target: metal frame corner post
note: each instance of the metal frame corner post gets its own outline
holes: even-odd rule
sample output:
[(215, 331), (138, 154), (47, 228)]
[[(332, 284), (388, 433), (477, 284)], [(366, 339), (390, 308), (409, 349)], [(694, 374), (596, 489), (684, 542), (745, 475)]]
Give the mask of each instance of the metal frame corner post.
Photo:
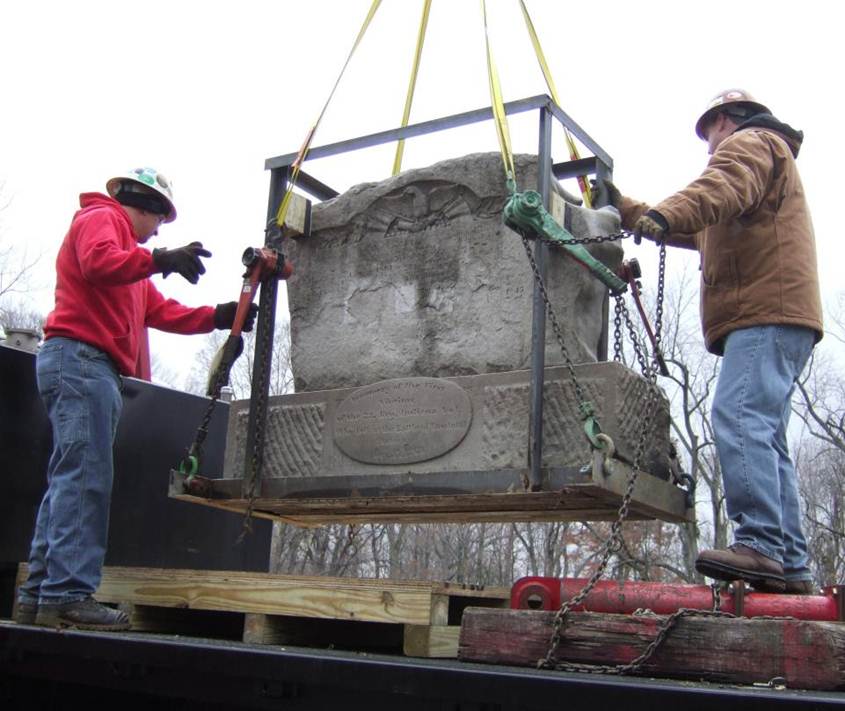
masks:
[[(533, 297), (531, 355), (531, 377), (529, 401), (529, 450), (530, 490), (541, 491), (543, 482), (542, 471), (543, 436), (543, 404), (546, 328), (546, 305), (538, 283), (534, 282)], [(552, 164), (551, 159), (551, 139), (552, 115), (548, 106), (540, 107), (537, 179), (537, 189), (541, 196), (545, 207), (549, 208), (551, 197)], [(534, 246), (534, 257), (541, 277), (546, 280), (548, 248), (542, 240), (536, 239)]]
[[(610, 295), (607, 291), (604, 296), (602, 307), (602, 328), (597, 348), (596, 359), (601, 362), (609, 360), (610, 338), (609, 334), (610, 328), (610, 320), (609, 313)], [(612, 180), (612, 167), (601, 160), (596, 160), (596, 177), (602, 179)]]
[[(244, 496), (254, 491), (255, 483), (260, 480), (262, 468), (272, 361), (272, 346), (267, 350), (257, 346), (253, 363), (251, 399), (248, 418), (244, 465), (243, 492)], [(255, 343), (259, 344), (272, 342), (274, 335), (279, 280), (274, 277), (261, 282), (259, 305), (259, 313), (261, 317), (257, 320)], [(272, 168), (271, 172), (266, 224), (267, 228), (264, 247), (277, 247), (270, 226), (274, 222), (277, 210), (287, 188), (289, 166)]]

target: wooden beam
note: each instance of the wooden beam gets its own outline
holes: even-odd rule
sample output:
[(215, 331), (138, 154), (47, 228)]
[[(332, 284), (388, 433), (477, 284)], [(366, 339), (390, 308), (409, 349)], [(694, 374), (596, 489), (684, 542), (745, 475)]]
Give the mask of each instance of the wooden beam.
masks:
[[(663, 642), (637, 673), (653, 676), (742, 684), (765, 683), (779, 677), (785, 679), (787, 687), (817, 690), (845, 690), (845, 624), (804, 621), (788, 618), (736, 618), (693, 616), (679, 618)], [(467, 608), (462, 618), (458, 658), (465, 661), (535, 667), (546, 655), (552, 633), (555, 612)], [(561, 641), (554, 656), (555, 661), (594, 665), (615, 665), (629, 663), (642, 653), (655, 637), (666, 617), (654, 615), (631, 616), (595, 613), (571, 613), (567, 618)]]
[(431, 624), (432, 594), (431, 584), (393, 581), (277, 575), (253, 573), (106, 567), (96, 595), (102, 602), (249, 613), (404, 624)]
[(456, 658), (458, 650), (458, 642), (461, 629), (459, 625), (445, 626), (430, 625), (432, 626), (404, 625), (404, 636), (403, 651), (406, 656), (430, 658)]
[(291, 193), (287, 211), (282, 229), (282, 236), (287, 237), (309, 237), (311, 233), (311, 213), (312, 205), (311, 201), (296, 193)]
[(345, 620), (323, 619), (310, 619), (299, 617), (255, 614), (250, 613), (244, 616), (243, 641), (252, 644), (314, 647), (397, 653), (401, 652), (403, 641), (403, 627), (395, 624), (354, 622)]
[[(363, 498), (359, 500), (339, 499), (257, 499), (253, 517), (279, 521), (303, 527), (312, 527), (334, 523), (362, 524), (367, 523), (450, 523), (495, 522), (613, 521), (617, 518), (620, 497), (596, 490), (588, 491), (584, 488), (576, 492), (551, 492), (540, 494), (524, 494), (498, 495), (502, 500), (478, 502), (461, 500), (475, 497), (413, 497), (412, 502), (399, 496), (386, 499)], [(182, 494), (171, 494), (171, 498), (233, 512), (244, 513), (249, 503), (246, 499), (210, 499)], [(627, 520), (651, 520), (655, 515), (641, 511), (638, 502), (633, 500)], [(522, 508), (533, 504), (537, 509)]]

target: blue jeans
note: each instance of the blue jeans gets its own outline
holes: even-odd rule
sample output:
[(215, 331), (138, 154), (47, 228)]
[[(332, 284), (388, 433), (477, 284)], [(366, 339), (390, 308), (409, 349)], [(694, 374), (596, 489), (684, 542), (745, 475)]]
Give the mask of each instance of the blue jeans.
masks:
[(807, 545), (803, 534), (796, 474), (789, 454), (786, 436), (795, 382), (807, 363), (815, 342), (815, 333), (808, 328), (780, 325), (768, 325), (742, 329), (729, 333), (725, 343), (724, 356), (713, 402), (711, 417), (724, 485), (728, 516), (736, 523), (735, 540), (783, 564), (785, 577), (789, 580), (810, 580), (812, 576), (808, 567)]
[(85, 599), (99, 587), (106, 548), (113, 473), (112, 446), (122, 407), (120, 376), (108, 356), (87, 344), (64, 338), (50, 338), (41, 348), (36, 361), (38, 387), (52, 426), (53, 448), (47, 471), (48, 486), (38, 511), (29, 560), (29, 576), (18, 592), (21, 603), (60, 604)]

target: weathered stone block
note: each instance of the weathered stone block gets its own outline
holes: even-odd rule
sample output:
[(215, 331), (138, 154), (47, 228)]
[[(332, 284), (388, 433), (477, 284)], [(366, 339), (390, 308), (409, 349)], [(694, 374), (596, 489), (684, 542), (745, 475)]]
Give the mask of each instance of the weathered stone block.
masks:
[[(529, 367), (533, 280), (520, 237), (502, 223), (502, 209), (507, 197), (500, 155), (485, 152), (406, 172), (382, 182), (358, 185), (341, 196), (313, 207), (313, 236), (292, 241), (288, 251), (297, 271), (287, 283), (291, 315), (292, 366), (297, 392), (360, 386), (390, 378), (417, 376), (442, 377), (519, 370)], [(606, 288), (557, 249), (550, 255), (548, 287), (573, 362), (595, 362), (604, 331)], [(586, 210), (570, 204), (569, 228), (578, 237), (611, 234), (620, 228), (615, 212)], [(536, 156), (516, 156), (518, 189), (537, 189)], [(622, 250), (616, 243), (589, 246), (594, 256), (614, 268), (621, 262)], [(551, 366), (565, 361), (549, 328), (546, 361)]]
[[(391, 379), (360, 388), (340, 389), (270, 397), (263, 478), (307, 478), (410, 473), (475, 472), (528, 468), (529, 370), (503, 373), (440, 379), (426, 378)], [(613, 439), (618, 457), (630, 463), (643, 433), (643, 410), (647, 402), (647, 381), (616, 362), (575, 365), (575, 376), (585, 395), (593, 402), (601, 429)], [(555, 366), (546, 370), (544, 397), (544, 467), (580, 466), (591, 461), (591, 449), (578, 413), (578, 402), (568, 368)], [(659, 392), (651, 429), (647, 432), (642, 467), (654, 475), (668, 477), (666, 454), (669, 448), (669, 408), (665, 397)], [(249, 401), (239, 401), (231, 404), (224, 477), (243, 477)]]

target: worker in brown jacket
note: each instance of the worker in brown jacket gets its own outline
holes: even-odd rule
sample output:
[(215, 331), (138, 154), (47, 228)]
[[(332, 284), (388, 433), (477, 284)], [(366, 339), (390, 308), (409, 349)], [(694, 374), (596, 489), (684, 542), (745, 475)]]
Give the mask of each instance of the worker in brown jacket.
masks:
[(699, 250), (701, 261), (701, 320), (707, 350), (723, 357), (711, 415), (724, 484), (728, 515), (736, 523), (735, 542), (728, 550), (703, 550), (695, 563), (699, 573), (721, 580), (741, 579), (762, 590), (797, 594), (813, 592), (806, 543), (802, 530), (796, 475), (788, 451), (786, 435), (794, 386), (823, 332), (813, 227), (795, 161), (804, 135), (774, 117), (768, 108), (740, 89), (730, 89), (715, 96), (699, 119), (695, 131), (707, 143), (711, 157), (704, 172), (685, 188), (652, 207), (622, 196), (610, 181), (598, 181), (597, 187), (622, 214), (623, 226), (633, 230), (637, 241), (643, 237), (667, 245)]

